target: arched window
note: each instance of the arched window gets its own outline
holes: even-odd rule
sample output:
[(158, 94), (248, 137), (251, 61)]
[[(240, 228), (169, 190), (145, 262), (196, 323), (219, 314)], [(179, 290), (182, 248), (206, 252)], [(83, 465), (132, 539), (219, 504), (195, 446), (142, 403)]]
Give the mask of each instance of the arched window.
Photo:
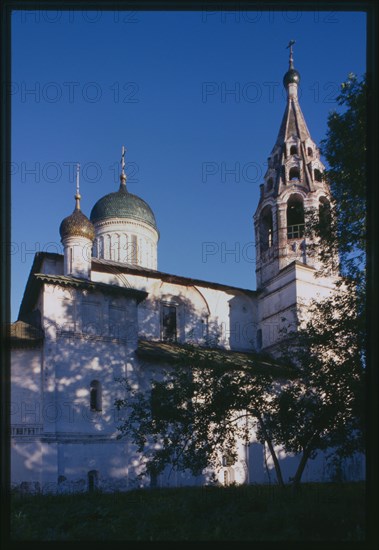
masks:
[(98, 241), (98, 258), (104, 259), (104, 238), (105, 237), (101, 236)]
[(124, 233), (120, 235), (119, 260), (121, 262), (128, 262), (127, 252), (128, 242), (127, 234), (125, 233)]
[(233, 456), (229, 453), (227, 453), (223, 455), (222, 460), (222, 465), (225, 467), (233, 466), (235, 464), (235, 460)]
[(290, 155), (297, 155), (297, 147), (296, 145), (292, 145), (290, 148)]
[(287, 203), (287, 237), (290, 239), (302, 238), (304, 234), (304, 211), (303, 200), (301, 195), (292, 195), (289, 199)]
[(93, 380), (90, 385), (90, 407), (91, 411), (101, 411), (102, 409), (102, 394), (101, 383), (97, 380)]
[(308, 147), (307, 149), (307, 153), (309, 157), (313, 157), (313, 151), (311, 147)]
[(229, 484), (229, 475), (227, 470), (224, 470), (224, 478), (223, 480), (224, 486), (228, 486)]
[(98, 241), (99, 240), (95, 239), (93, 244), (92, 253), (92, 257), (98, 258)]
[(274, 178), (270, 177), (267, 182), (267, 191), (270, 192), (272, 190), (273, 186), (273, 179)]
[(300, 171), (298, 167), (292, 167), (289, 172), (289, 179), (292, 180), (300, 180)]
[(111, 240), (110, 259), (113, 261), (120, 261), (120, 235), (116, 233), (116, 234), (112, 235)]
[(286, 185), (286, 173), (285, 168), (283, 165), (281, 168), (281, 176), (283, 184)]
[(175, 342), (177, 339), (177, 310), (176, 306), (169, 303), (161, 303), (161, 336), (162, 340)]
[(315, 181), (320, 182), (322, 182), (322, 174), (320, 170), (319, 169), (315, 169), (314, 172), (314, 177)]
[(96, 470), (92, 470), (87, 473), (88, 482), (88, 492), (94, 492), (98, 487), (98, 477), (99, 472)]
[(261, 252), (265, 251), (273, 245), (273, 224), (272, 211), (270, 206), (266, 206), (262, 211), (260, 218), (260, 248)]
[(111, 236), (108, 234), (105, 235), (104, 244), (104, 259), (110, 260), (111, 258)]
[(127, 262), (136, 265), (138, 262), (138, 257), (137, 240), (137, 236), (132, 234), (128, 242), (128, 255), (127, 253), (128, 258)]

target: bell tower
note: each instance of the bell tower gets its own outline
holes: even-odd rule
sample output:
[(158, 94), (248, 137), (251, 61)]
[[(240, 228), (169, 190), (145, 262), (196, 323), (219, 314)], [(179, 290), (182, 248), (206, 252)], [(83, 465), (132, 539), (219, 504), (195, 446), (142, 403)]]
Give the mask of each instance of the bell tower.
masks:
[(287, 95), (286, 107), (275, 144), (268, 158), (268, 167), (264, 177), (264, 181), (260, 186), (260, 198), (254, 217), (256, 252), (256, 271), (257, 289), (260, 293), (260, 318), (261, 322), (257, 339), (263, 349), (276, 341), (284, 319), (290, 319), (290, 326), (298, 326), (300, 302), (315, 297), (315, 293), (325, 296), (334, 285), (331, 280), (314, 276), (320, 266), (317, 253), (317, 243), (306, 231), (307, 224), (314, 215), (321, 216), (326, 220), (330, 214), (330, 189), (324, 178), (324, 166), (320, 159), (319, 149), (312, 139), (298, 100), (298, 87), (300, 80), (300, 73), (294, 68), (293, 49), (294, 40), (289, 42), (289, 70), (284, 74), (283, 82)]
[(319, 149), (311, 137), (298, 101), (298, 86), (301, 74), (294, 68), (293, 55), (293, 40), (290, 45), (289, 68), (282, 80), (287, 93), (287, 104), (275, 144), (268, 159), (268, 168), (260, 188), (260, 200), (254, 218), (256, 242), (256, 253), (257, 263), (256, 272), (258, 289), (263, 286), (282, 269), (294, 261), (317, 268), (317, 258), (311, 251), (305, 235), (307, 212), (328, 210), (330, 201), (330, 192), (323, 175), (325, 168), (320, 159)]

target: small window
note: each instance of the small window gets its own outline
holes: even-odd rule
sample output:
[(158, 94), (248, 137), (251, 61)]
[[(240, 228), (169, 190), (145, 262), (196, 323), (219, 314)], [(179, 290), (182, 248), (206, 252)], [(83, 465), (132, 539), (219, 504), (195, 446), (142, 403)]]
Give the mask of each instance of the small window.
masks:
[(281, 168), (281, 178), (284, 185), (286, 185), (286, 173), (285, 168), (283, 165)]
[(104, 238), (104, 259), (110, 260), (111, 258), (111, 236), (110, 234), (106, 234)]
[(87, 476), (88, 478), (88, 491), (90, 492), (94, 492), (98, 487), (98, 471), (94, 470), (90, 470), (92, 471), (89, 471)]
[(232, 465), (236, 462), (235, 461), (232, 455), (228, 453), (224, 455), (222, 459), (223, 466), (225, 467), (234, 466)]
[(272, 212), (270, 206), (266, 206), (263, 210), (260, 217), (260, 246), (261, 252), (265, 252), (269, 248), (273, 247), (273, 225)]
[(273, 179), (274, 178), (270, 177), (267, 182), (267, 191), (270, 192), (273, 188)]
[(176, 341), (177, 337), (177, 329), (176, 310), (176, 306), (166, 305), (162, 305), (162, 339), (168, 341)]
[(262, 347), (262, 329), (258, 329), (257, 332), (257, 348), (259, 351)]
[(102, 235), (98, 240), (98, 258), (104, 258), (104, 238)]
[(74, 249), (70, 248), (68, 250), (69, 255), (68, 253), (69, 272), (69, 274), (72, 274), (73, 270), (73, 250)]
[(308, 147), (307, 149), (307, 153), (309, 157), (313, 157), (313, 151), (311, 147)]
[(316, 169), (314, 171), (314, 177), (315, 181), (320, 182), (322, 182), (322, 174), (320, 170)]
[(289, 179), (292, 180), (300, 180), (300, 172), (298, 167), (292, 167), (289, 172)]
[(297, 149), (296, 145), (292, 145), (290, 149), (290, 155), (297, 155)]
[(102, 396), (101, 383), (97, 380), (93, 380), (90, 385), (90, 407), (91, 411), (101, 411), (102, 409)]

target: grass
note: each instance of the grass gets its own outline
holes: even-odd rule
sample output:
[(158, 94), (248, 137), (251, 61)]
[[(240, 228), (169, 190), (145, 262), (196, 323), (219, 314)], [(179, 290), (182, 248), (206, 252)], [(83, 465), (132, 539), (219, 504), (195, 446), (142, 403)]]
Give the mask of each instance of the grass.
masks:
[(236, 487), (215, 487), (139, 490), (123, 493), (106, 493), (22, 496), (18, 494), (12, 495), (11, 530), (11, 540), (68, 541), (108, 540), (191, 541), (233, 540), (240, 541), (364, 541), (365, 497), (364, 483), (347, 483), (343, 484), (303, 484), (296, 493), (289, 487), (284, 490), (276, 486), (255, 485)]

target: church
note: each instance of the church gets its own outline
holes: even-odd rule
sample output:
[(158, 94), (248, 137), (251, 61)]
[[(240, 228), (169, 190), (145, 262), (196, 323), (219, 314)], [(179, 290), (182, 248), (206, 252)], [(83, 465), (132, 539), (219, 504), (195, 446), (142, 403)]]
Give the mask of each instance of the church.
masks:
[[(317, 145), (312, 139), (298, 100), (299, 73), (294, 67), (291, 45), (288, 70), (283, 79), (288, 101), (260, 190), (260, 198), (254, 216), (256, 252), (256, 291), (158, 271), (159, 226), (152, 209), (143, 199), (129, 192), (125, 170), (125, 152), (123, 147), (119, 186), (97, 200), (88, 218), (81, 210), (78, 172), (74, 211), (59, 224), (63, 253), (36, 252), (21, 304), (18, 319), (11, 327), (11, 484), (28, 492), (112, 490), (127, 490), (144, 485), (138, 478), (144, 460), (126, 439), (117, 439), (119, 420), (114, 400), (123, 396), (119, 379), (124, 377), (140, 385), (145, 384), (152, 372), (173, 363), (176, 353), (189, 343), (205, 350), (219, 349), (239, 362), (248, 361), (251, 353), (276, 356), (283, 328), (295, 330), (304, 313), (304, 307), (311, 299), (328, 297), (334, 292), (337, 276), (316, 276), (320, 265), (305, 238), (306, 213), (310, 209), (320, 212), (330, 204), (330, 190), (323, 176), (324, 168)], [(219, 483), (275, 483), (275, 471), (266, 446), (253, 439), (247, 444), (238, 441), (238, 462), (221, 465), (216, 474)], [(321, 453), (313, 460), (309, 460), (303, 481), (327, 481), (333, 478), (326, 456)], [(177, 473), (173, 477), (159, 476), (158, 486), (203, 485), (207, 475), (195, 477)], [(351, 480), (364, 478), (363, 460), (356, 458), (346, 462), (346, 477)], [(281, 454), (281, 465), (286, 482), (294, 472), (298, 458)]]

